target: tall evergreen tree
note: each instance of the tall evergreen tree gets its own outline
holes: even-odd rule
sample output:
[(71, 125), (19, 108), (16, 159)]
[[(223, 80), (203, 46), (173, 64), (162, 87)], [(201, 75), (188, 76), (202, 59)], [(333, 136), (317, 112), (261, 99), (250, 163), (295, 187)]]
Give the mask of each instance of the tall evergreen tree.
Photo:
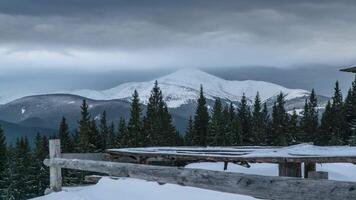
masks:
[(197, 109), (194, 118), (194, 124), (195, 134), (193, 138), (193, 144), (195, 145), (202, 146), (206, 146), (207, 144), (207, 138), (209, 126), (209, 121), (210, 115), (209, 117), (208, 109), (206, 103), (206, 99), (204, 95), (203, 88), (203, 86), (201, 86), (200, 91), (200, 95), (198, 101)]
[(144, 125), (143, 132), (144, 130), (143, 142), (145, 146), (157, 146), (159, 143), (159, 125), (160, 127), (159, 120), (158, 111), (160, 104), (160, 103), (163, 99), (161, 90), (160, 89), (156, 80), (150, 96), (149, 101), (147, 105), (147, 110), (146, 115), (144, 119)]
[(289, 140), (288, 143), (291, 144), (296, 144), (298, 141), (298, 135), (300, 135), (300, 132), (298, 124), (298, 116), (295, 108), (294, 107), (293, 112), (289, 119), (289, 128), (288, 126), (289, 138), (288, 136)]
[(265, 134), (266, 132), (264, 124), (264, 114), (263, 112), (260, 98), (259, 93), (257, 93), (255, 98), (253, 107), (252, 116), (252, 143), (255, 145), (262, 145), (264, 144), (266, 135)]
[(347, 128), (347, 124), (345, 116), (345, 112), (343, 103), (343, 99), (340, 87), (339, 88), (339, 84), (338, 80), (335, 84), (334, 93), (334, 97), (333, 95), (332, 100), (331, 111), (334, 119), (332, 124), (331, 125), (332, 131), (335, 136), (336, 140), (331, 143), (335, 144), (345, 144), (348, 142), (349, 138), (349, 132)]
[(345, 119), (348, 126), (348, 129), (345, 131), (348, 131), (348, 135), (350, 135), (349, 143), (353, 145), (355, 145), (356, 143), (356, 77), (355, 75), (355, 79), (352, 83), (352, 85), (348, 92), (348, 94), (345, 100), (344, 107), (345, 115)]
[(5, 194), (6, 190), (7, 186), (8, 188), (8, 183), (6, 177), (7, 175), (5, 171), (6, 169), (8, 160), (7, 159), (7, 148), (6, 139), (2, 128), (0, 125), (0, 199), (4, 199), (6, 197), (2, 195)]
[(213, 109), (212, 114), (209, 131), (207, 139), (207, 145), (214, 146), (221, 146), (225, 144), (225, 135), (224, 124), (227, 123), (223, 121), (222, 104), (220, 99), (218, 97), (215, 101), (215, 103)]
[(277, 101), (274, 103), (272, 112), (271, 131), (269, 136), (268, 139), (270, 145), (277, 145), (286, 146), (290, 140), (290, 136), (288, 130), (288, 126), (289, 118), (284, 107), (285, 103), (284, 96), (282, 92), (277, 96)]
[(105, 143), (103, 142), (105, 139), (101, 134), (98, 128), (95, 120), (93, 118), (90, 122), (89, 133), (89, 144), (90, 144), (89, 148), (89, 152), (102, 152), (106, 149), (101, 146)]
[(190, 117), (188, 123), (188, 125), (186, 129), (185, 136), (185, 145), (190, 146), (193, 144), (193, 137), (195, 133), (193, 132), (195, 131), (194, 128), (194, 122), (191, 116)]
[(109, 147), (112, 142), (113, 141), (109, 141), (109, 129), (107, 121), (107, 114), (105, 110), (104, 110), (101, 116), (100, 121), (99, 127), (100, 133), (100, 140), (101, 144), (99, 144), (99, 148), (102, 150), (105, 150), (107, 148), (111, 148)]
[[(141, 109), (139, 95), (137, 91), (135, 90), (132, 96), (131, 102), (130, 117), (130, 118), (128, 122), (128, 126), (127, 127), (129, 136), (133, 138), (133, 145), (134, 147), (143, 146), (144, 144), (144, 139), (142, 133), (142, 123), (141, 114), (142, 110)], [(150, 112), (153, 112), (151, 109)], [(156, 93), (154, 94), (158, 94), (160, 93)], [(149, 108), (152, 109), (152, 108), (153, 107)]]
[(313, 89), (308, 100), (307, 98), (305, 102), (303, 117), (301, 119), (301, 128), (303, 132), (302, 131), (301, 137), (297, 139), (301, 141), (299, 142), (316, 142), (318, 139), (318, 134), (317, 136), (318, 131), (319, 119), (318, 120), (317, 96), (315, 93), (314, 89)]
[(93, 144), (90, 144), (90, 119), (91, 117), (88, 110), (89, 107), (85, 100), (83, 100), (83, 102), (81, 106), (81, 117), (78, 123), (79, 126), (77, 132), (78, 135), (77, 136), (78, 141), (77, 142), (77, 152), (88, 152), (92, 149), (89, 148), (93, 146)]
[(252, 126), (251, 119), (252, 119), (251, 112), (250, 108), (247, 103), (247, 98), (244, 93), (241, 99), (240, 105), (237, 111), (237, 114), (240, 122), (241, 130), (243, 135), (242, 136), (243, 144), (248, 145), (250, 145), (254, 143), (253, 140), (252, 130)]
[(61, 143), (61, 151), (64, 153), (72, 153), (73, 151), (73, 142), (69, 132), (69, 128), (67, 123), (66, 122), (66, 118), (64, 117), (62, 117), (62, 120), (61, 120), (58, 132), (58, 139), (60, 139)]
[(46, 136), (42, 136), (38, 133), (36, 137), (34, 155), (36, 162), (35, 169), (36, 177), (35, 182), (36, 180), (36, 190), (37, 196), (39, 196), (43, 195), (45, 190), (48, 188), (49, 184), (49, 173), (48, 168), (43, 165), (43, 160), (47, 158), (49, 154), (48, 149), (49, 149), (48, 144), (48, 139)]
[(319, 136), (318, 141), (317, 143), (320, 145), (325, 145), (340, 144), (341, 142), (333, 132), (332, 126), (333, 120), (333, 115), (330, 101), (328, 101), (321, 119), (321, 123), (319, 131), (320, 138)]
[(158, 85), (158, 82), (156, 81), (151, 93), (147, 107), (146, 115), (144, 119), (143, 136), (143, 145), (156, 146), (161, 145), (165, 146), (170, 145), (175, 145), (176, 140), (177, 136), (175, 128), (173, 124), (171, 116), (168, 111), (168, 108), (165, 102), (164, 103), (162, 92)]
[(108, 137), (106, 145), (107, 150), (108, 149), (116, 147), (116, 137), (115, 126), (113, 122), (112, 121), (109, 127)]
[(135, 139), (129, 136), (125, 120), (122, 116), (119, 121), (118, 130), (118, 132), (116, 142), (116, 146), (121, 147), (134, 147), (135, 141), (133, 140)]

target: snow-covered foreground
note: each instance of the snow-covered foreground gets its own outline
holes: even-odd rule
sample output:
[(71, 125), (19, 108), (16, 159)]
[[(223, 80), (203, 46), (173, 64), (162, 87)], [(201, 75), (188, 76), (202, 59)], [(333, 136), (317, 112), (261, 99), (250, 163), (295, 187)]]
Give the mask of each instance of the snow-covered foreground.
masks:
[[(198, 199), (211, 200), (257, 200), (254, 198), (241, 195), (237, 195), (206, 190), (169, 184), (161, 185), (153, 182), (149, 182), (141, 180), (126, 178), (122, 178), (115, 180), (108, 178), (103, 178), (97, 185), (74, 188), (67, 188), (63, 191), (59, 193), (55, 193), (35, 199), (38, 200), (112, 200), (116, 199), (125, 200), (168, 200), (194, 200)], [(354, 181), (356, 182), (356, 165), (345, 163), (339, 163), (337, 164), (329, 164), (317, 165), (317, 171), (329, 171), (329, 179), (333, 180)], [(243, 167), (235, 164), (229, 164), (228, 171), (232, 172), (236, 172), (261, 175), (276, 176), (278, 175), (278, 166), (275, 164), (251, 164), (250, 168)], [(196, 168), (223, 171), (223, 163), (195, 163), (187, 166), (187, 168)]]
[(170, 184), (160, 185), (156, 183), (141, 180), (126, 178), (122, 178), (115, 180), (108, 178), (103, 178), (97, 185), (84, 187), (72, 188), (65, 189), (65, 191), (58, 193), (53, 193), (44, 197), (37, 198), (36, 200), (118, 200), (116, 199), (125, 200), (195, 200), (199, 199), (210, 200), (255, 200), (255, 198), (239, 195), (217, 192), (189, 187), (184, 187)]

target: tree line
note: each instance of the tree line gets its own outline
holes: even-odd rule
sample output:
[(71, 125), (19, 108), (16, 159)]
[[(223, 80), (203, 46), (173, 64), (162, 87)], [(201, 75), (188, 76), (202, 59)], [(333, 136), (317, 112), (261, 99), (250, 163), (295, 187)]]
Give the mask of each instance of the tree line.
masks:
[[(185, 134), (179, 134), (175, 127), (160, 88), (156, 80), (153, 88), (144, 115), (138, 92), (134, 91), (131, 101), (130, 115), (127, 121), (122, 117), (117, 125), (108, 122), (106, 110), (102, 113), (98, 122), (90, 115), (88, 103), (84, 99), (81, 108), (81, 113), (78, 125), (74, 132), (70, 131), (65, 116), (60, 121), (58, 133), (50, 137), (60, 139), (62, 152), (67, 153), (103, 152), (105, 149), (114, 148), (156, 146), (222, 146), (245, 145), (273, 145), (282, 146), (307, 142), (312, 142), (318, 145), (356, 145), (356, 78), (345, 99), (343, 97), (337, 81), (335, 85), (333, 98), (328, 102), (320, 119), (317, 96), (314, 89), (305, 101), (303, 112), (299, 113), (294, 109), (290, 114), (285, 110), (285, 95), (281, 92), (277, 97), (270, 111), (267, 106), (267, 102), (262, 102), (258, 92), (251, 106), (244, 94), (241, 99), (239, 105), (235, 105), (231, 102), (225, 102), (218, 98), (215, 101), (213, 108), (209, 110), (203, 88), (201, 86), (195, 114), (189, 118)], [(18, 138), (15, 144), (7, 145), (4, 131), (0, 128), (0, 199), (27, 199), (42, 195), (49, 184), (49, 171), (42, 163), (44, 159), (48, 157), (48, 137), (38, 134), (33, 148), (26, 137)], [(63, 170), (63, 185), (71, 185), (84, 184), (83, 179), (87, 173), (73, 170)]]

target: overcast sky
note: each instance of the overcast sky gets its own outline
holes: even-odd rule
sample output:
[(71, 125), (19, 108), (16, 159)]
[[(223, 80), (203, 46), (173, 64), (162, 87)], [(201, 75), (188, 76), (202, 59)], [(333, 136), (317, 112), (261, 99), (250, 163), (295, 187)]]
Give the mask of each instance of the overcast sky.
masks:
[(53, 75), (54, 72), (64, 75), (71, 72), (95, 72), (108, 73), (113, 70), (152, 69), (174, 69), (182, 67), (193, 67), (206, 68), (259, 66), (274, 67), (285, 69), (320, 66), (343, 66), (356, 64), (356, 0), (322, 0), (318, 1), (304, 0), (293, 1), (277, 0), (132, 0), (62, 0), (58, 1), (40, 0), (0, 0), (0, 75), (11, 76), (33, 72)]

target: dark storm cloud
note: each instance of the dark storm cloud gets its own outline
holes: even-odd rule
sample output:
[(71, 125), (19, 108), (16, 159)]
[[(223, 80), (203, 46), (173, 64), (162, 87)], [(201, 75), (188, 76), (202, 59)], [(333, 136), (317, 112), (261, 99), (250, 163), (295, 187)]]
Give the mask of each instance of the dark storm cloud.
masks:
[[(332, 1), (323, 0), (318, 1), (252, 0), (248, 1), (240, 0), (149, 0), (125, 0), (63, 0), (59, 1), (37, 0), (0, 0), (0, 54), (7, 55), (16, 52), (30, 52), (36, 54), (28, 62), (32, 65), (38, 65), (34, 58), (46, 57), (48, 62), (53, 56), (60, 60), (67, 60), (65, 65), (76, 65), (75, 58), (81, 59), (82, 65), (86, 65), (83, 60), (95, 54), (99, 59), (114, 60), (106, 65), (125, 66), (139, 66), (146, 65), (150, 67), (177, 66), (222, 66), (259, 65), (280, 66), (297, 65), (301, 63), (330, 63), (344, 65), (353, 62), (356, 49), (356, 27), (354, 23), (356, 19), (356, 1)], [(3, 62), (7, 65), (22, 65), (6, 57)], [(54, 52), (59, 55), (40, 55), (44, 51)], [(117, 52), (121, 53), (120, 62), (114, 59)], [(90, 56), (82, 55), (89, 52)], [(71, 57), (75, 59), (61, 57)], [(99, 52), (106, 55), (102, 56)]]

